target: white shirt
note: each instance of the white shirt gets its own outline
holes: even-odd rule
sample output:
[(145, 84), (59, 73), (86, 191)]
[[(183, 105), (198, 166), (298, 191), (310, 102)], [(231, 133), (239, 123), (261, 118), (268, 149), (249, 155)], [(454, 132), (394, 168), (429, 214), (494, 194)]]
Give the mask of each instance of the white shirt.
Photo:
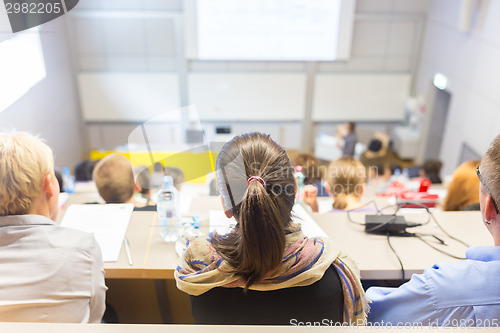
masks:
[(33, 322), (54, 322), (99, 323), (105, 310), (105, 294), (107, 289), (104, 282), (104, 272), (101, 251), (92, 234), (61, 227), (46, 217), (37, 215), (14, 215), (10, 216), (0, 216), (0, 321)]

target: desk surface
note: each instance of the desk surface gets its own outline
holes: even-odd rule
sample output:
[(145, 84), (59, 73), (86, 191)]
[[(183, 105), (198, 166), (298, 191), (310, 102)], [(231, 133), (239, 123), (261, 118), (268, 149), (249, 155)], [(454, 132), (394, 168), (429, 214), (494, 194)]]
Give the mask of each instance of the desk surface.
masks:
[[(174, 243), (164, 243), (160, 236), (155, 212), (133, 212), (127, 232), (131, 250), (133, 265), (129, 265), (125, 251), (123, 247), (117, 262), (105, 263), (106, 278), (172, 279), (174, 270), (179, 260), (174, 248)], [(350, 255), (357, 263), (363, 279), (401, 279), (401, 268), (384, 235), (369, 235), (363, 232), (365, 227), (348, 222), (347, 213), (313, 213), (312, 216), (320, 226), (339, 247)], [(492, 245), (492, 239), (481, 220), (479, 212), (435, 212), (435, 217), (449, 233), (471, 245)], [(391, 237), (391, 243), (403, 262), (407, 279), (414, 273), (420, 273), (426, 268), (440, 261), (454, 262), (458, 260), (440, 253), (416, 238), (401, 238)], [(465, 256), (466, 247), (448, 238), (432, 221), (426, 225), (409, 231), (436, 235), (446, 242), (446, 246), (439, 244), (437, 240), (430, 237), (425, 238), (432, 244), (442, 250), (461, 257)], [(199, 216), (201, 220), (201, 232), (207, 232), (210, 209), (220, 209), (219, 197), (199, 197), (193, 199), (191, 203), (190, 214)], [(425, 222), (426, 218), (423, 214), (407, 214), (407, 221)], [(351, 214), (356, 221), (364, 222), (364, 214)]]
[[(398, 260), (390, 248), (385, 235), (366, 234), (363, 226), (354, 224), (349, 222), (346, 213), (331, 213), (323, 214), (313, 213), (312, 216), (320, 226), (339, 248), (347, 252), (356, 262), (361, 271), (361, 278), (366, 279), (401, 279), (401, 270)], [(482, 221), (479, 212), (435, 212), (434, 215), (437, 220), (448, 233), (472, 246), (493, 245), (493, 240)], [(452, 258), (433, 249), (415, 237), (391, 237), (390, 240), (393, 247), (401, 259), (404, 266), (406, 278), (410, 278), (413, 273), (421, 273), (425, 268), (431, 267), (435, 262), (455, 262), (459, 260)], [(464, 257), (466, 247), (446, 236), (438, 227), (432, 219), (427, 225), (407, 230), (412, 233), (433, 234), (445, 241), (447, 245), (442, 245), (435, 239), (431, 237), (424, 237), (428, 242), (441, 250), (460, 257)], [(405, 215), (407, 221), (414, 221), (420, 223), (425, 222), (427, 219), (424, 213)], [(364, 222), (364, 215), (359, 213), (351, 215), (355, 221)]]

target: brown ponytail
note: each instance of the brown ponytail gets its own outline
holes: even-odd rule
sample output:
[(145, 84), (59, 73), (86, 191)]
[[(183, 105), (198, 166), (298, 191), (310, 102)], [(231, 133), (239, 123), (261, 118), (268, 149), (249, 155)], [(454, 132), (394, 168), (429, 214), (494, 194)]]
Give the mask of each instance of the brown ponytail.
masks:
[[(212, 244), (221, 255), (233, 268), (232, 272), (246, 281), (245, 289), (271, 275), (279, 266), (282, 260), (285, 243), (285, 228), (290, 222), (295, 195), (293, 169), (285, 151), (267, 136), (259, 133), (251, 133), (236, 137), (224, 146), (217, 159), (217, 183), (226, 208), (231, 213), (239, 223), (232, 232), (226, 235), (219, 235), (215, 234), (212, 238)], [(253, 181), (247, 184), (247, 180), (253, 176), (257, 176), (263, 179), (266, 186), (258, 181)]]
[(345, 209), (347, 206), (347, 196), (345, 193), (341, 193), (335, 196), (334, 197), (334, 201), (332, 205), (332, 208), (337, 209)]

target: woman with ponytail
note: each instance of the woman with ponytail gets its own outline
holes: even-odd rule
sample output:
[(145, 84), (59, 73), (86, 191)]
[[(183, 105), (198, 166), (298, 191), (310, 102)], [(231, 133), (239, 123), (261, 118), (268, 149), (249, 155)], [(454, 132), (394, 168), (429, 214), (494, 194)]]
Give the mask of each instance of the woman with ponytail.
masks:
[(252, 133), (234, 138), (224, 146), (217, 159), (216, 175), (223, 208), (227, 217), (236, 219), (238, 225), (225, 236), (215, 233), (191, 239), (175, 274), (177, 287), (190, 295), (193, 315), (197, 324), (274, 324), (291, 325), (327, 319), (333, 323), (364, 324), (367, 310), (366, 300), (359, 278), (358, 270), (350, 258), (326, 239), (310, 239), (303, 234), (299, 224), (292, 222), (292, 210), (295, 198), (296, 184), (292, 167), (285, 150), (264, 134)]
[[(376, 212), (375, 207), (365, 207), (361, 202), (361, 198), (366, 186), (366, 169), (361, 162), (351, 157), (344, 157), (330, 163), (327, 173), (325, 190), (331, 195), (334, 200), (332, 207), (332, 212), (338, 212), (350, 210), (354, 210), (357, 212)], [(317, 188), (310, 186), (304, 186), (304, 200), (311, 208), (313, 212), (318, 212), (317, 193)]]

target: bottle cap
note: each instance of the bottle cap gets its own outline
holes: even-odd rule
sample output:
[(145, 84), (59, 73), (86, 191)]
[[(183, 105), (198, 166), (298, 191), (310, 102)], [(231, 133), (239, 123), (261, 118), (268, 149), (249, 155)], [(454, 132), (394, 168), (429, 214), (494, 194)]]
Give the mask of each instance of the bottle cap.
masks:
[(163, 187), (168, 188), (168, 187), (172, 187), (174, 186), (174, 182), (172, 177), (173, 176), (167, 175), (163, 177)]

